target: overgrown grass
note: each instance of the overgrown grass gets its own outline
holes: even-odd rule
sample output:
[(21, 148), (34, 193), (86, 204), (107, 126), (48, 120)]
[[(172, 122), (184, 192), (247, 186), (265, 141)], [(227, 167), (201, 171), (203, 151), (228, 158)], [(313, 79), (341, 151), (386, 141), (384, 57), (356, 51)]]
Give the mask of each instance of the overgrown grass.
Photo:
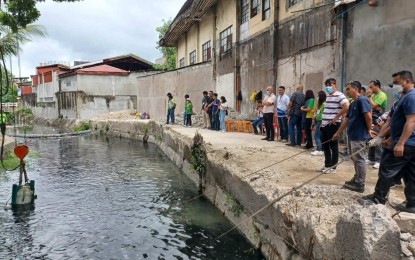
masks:
[(74, 132), (78, 132), (85, 131), (90, 129), (90, 127), (89, 123), (83, 122), (85, 123), (83, 123), (80, 125), (74, 128)]
[(226, 197), (225, 199), (227, 206), (228, 204), (228, 209), (233, 213), (235, 217), (239, 217), (242, 212), (243, 212), (244, 208), (240, 203), (233, 195), (229, 193), (225, 193)]

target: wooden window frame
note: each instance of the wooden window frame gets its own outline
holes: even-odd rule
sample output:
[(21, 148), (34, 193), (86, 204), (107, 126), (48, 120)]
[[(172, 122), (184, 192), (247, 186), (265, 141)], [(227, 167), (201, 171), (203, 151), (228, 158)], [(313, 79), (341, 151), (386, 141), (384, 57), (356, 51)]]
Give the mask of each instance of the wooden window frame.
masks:
[(249, 21), (250, 15), (249, 0), (241, 0), (241, 24), (242, 24)]
[(232, 51), (232, 25), (221, 32), (219, 36), (220, 42), (220, 57), (223, 58), (224, 58), (231, 55)]
[(251, 0), (250, 2), (250, 6), (251, 18), (255, 16), (260, 13), (261, 1), (262, 0)]
[(185, 66), (185, 62), (184, 58), (181, 58), (179, 61), (179, 67), (184, 67)]
[(211, 41), (209, 41), (207, 42), (202, 45), (203, 61), (203, 62), (211, 60)]
[[(262, 0), (262, 19), (263, 21), (268, 19), (270, 18), (271, 10), (271, 0)], [(265, 5), (269, 4), (268, 5), (268, 6)]]
[(192, 51), (189, 55), (189, 64), (191, 65), (196, 63), (196, 50)]

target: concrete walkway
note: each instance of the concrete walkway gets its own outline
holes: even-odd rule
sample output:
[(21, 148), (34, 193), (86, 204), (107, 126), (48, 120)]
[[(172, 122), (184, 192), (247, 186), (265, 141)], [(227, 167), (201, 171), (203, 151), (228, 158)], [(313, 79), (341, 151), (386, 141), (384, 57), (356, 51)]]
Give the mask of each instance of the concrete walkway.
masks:
[[(237, 161), (242, 171), (241, 176), (245, 175), (278, 162), (291, 156), (295, 157), (270, 167), (270, 169), (286, 172), (287, 176), (284, 179), (284, 185), (297, 185), (315, 176), (324, 165), (324, 156), (314, 156), (310, 155), (312, 150), (306, 151), (298, 147), (289, 147), (278, 141), (272, 142), (261, 140), (264, 136), (245, 133), (226, 132), (214, 131), (206, 129), (185, 127), (181, 125), (165, 125), (169, 128), (181, 134), (192, 138), (197, 131), (202, 135), (206, 144), (210, 145), (213, 150), (222, 150), (226, 147), (227, 151), (233, 155), (233, 159)], [(354, 168), (350, 158), (339, 155), (339, 160), (346, 160), (337, 167), (337, 173), (324, 175), (312, 183), (314, 184), (333, 185), (337, 185), (340, 190), (344, 182), (351, 179), (354, 174)], [(368, 194), (373, 193), (378, 176), (378, 170), (368, 165), (366, 189), (364, 194)], [(404, 200), (403, 187), (401, 187), (391, 189), (391, 199), (399, 201)], [(355, 199), (363, 194), (350, 191), (351, 198)]]

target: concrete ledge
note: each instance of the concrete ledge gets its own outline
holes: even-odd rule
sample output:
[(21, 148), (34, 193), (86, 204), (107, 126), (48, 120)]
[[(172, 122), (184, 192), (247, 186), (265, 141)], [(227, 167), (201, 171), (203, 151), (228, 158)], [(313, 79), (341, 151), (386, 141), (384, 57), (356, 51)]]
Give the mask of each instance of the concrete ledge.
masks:
[(91, 133), (91, 130), (85, 130), (87, 131), (82, 131), (70, 133), (51, 134), (8, 134), (8, 136), (12, 137), (31, 138), (56, 138), (68, 136), (74, 136), (83, 135)]
[[(243, 223), (239, 229), (255, 247), (259, 248), (268, 259), (399, 259), (402, 252), (400, 244), (400, 230), (389, 209), (383, 205), (363, 207), (356, 202), (357, 194), (352, 192), (340, 189), (339, 181), (344, 182), (345, 176), (335, 175), (326, 175), (317, 182), (311, 183), (264, 210), (254, 218)], [(298, 150), (276, 145), (275, 142), (249, 143), (258, 136), (234, 133), (222, 133), (198, 129), (205, 141), (204, 145), (207, 152), (205, 196), (236, 225), (274, 199), (310, 178), (317, 160), (305, 154), (299, 154), (297, 161), (276, 167), (264, 169), (248, 178), (244, 177), (265, 167), (270, 162), (298, 153)], [(196, 129), (183, 127), (176, 125), (165, 125), (149, 120), (90, 120), (92, 132), (134, 139), (142, 139), (144, 131), (151, 135), (149, 141), (153, 142), (188, 176), (198, 185), (199, 180), (190, 163), (193, 139)], [(348, 164), (338, 168), (338, 171), (347, 171), (352, 174), (352, 165)], [(231, 208), (236, 202), (243, 209), (238, 214)]]

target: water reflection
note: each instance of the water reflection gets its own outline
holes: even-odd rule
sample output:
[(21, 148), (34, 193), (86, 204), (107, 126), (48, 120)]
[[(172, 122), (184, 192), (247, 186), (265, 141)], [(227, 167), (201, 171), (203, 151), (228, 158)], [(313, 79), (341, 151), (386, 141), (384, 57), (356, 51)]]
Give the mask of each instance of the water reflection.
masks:
[[(42, 154), (42, 158), (28, 158), (28, 177), (36, 180), (36, 208), (22, 212), (0, 211), (0, 259), (8, 259), (17, 257), (51, 259), (230, 259), (263, 259), (260, 255), (250, 253), (252, 246), (237, 232), (233, 232), (219, 241), (212, 240), (233, 226), (206, 200), (197, 200), (190, 203), (182, 203), (192, 197), (197, 196), (197, 191), (193, 183), (187, 178), (152, 144), (145, 145), (137, 141), (114, 138), (107, 139), (95, 136), (80, 137), (32, 141), (30, 148)], [(5, 198), (10, 195), (11, 185), (19, 177), (16, 173), (8, 173), (10, 181), (0, 182), (0, 198)]]

